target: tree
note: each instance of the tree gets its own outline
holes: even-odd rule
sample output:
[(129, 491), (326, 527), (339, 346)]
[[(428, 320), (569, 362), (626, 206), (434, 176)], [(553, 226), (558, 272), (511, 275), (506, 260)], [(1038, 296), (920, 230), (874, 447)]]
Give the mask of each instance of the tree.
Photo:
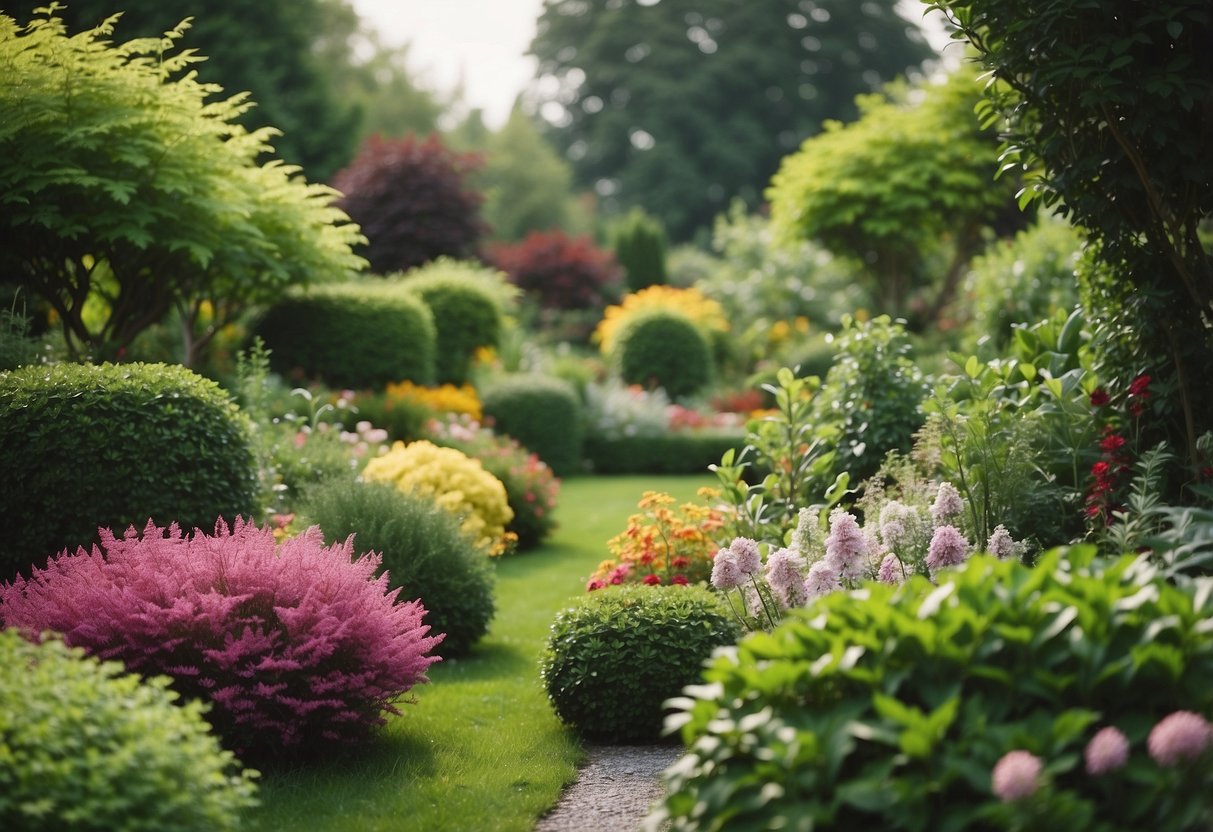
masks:
[(897, 0), (819, 0), (807, 3), (790, 0), (697, 0), (608, 0), (546, 0), (531, 51), (539, 60), (538, 79), (528, 103), (550, 123), (550, 136), (573, 163), (578, 185), (596, 188), (608, 213), (639, 205), (661, 220), (673, 241), (686, 241), (738, 196), (754, 207), (781, 157), (818, 130), (827, 118), (848, 119), (855, 114), (853, 98), (915, 67), (932, 55), (918, 29), (893, 11)]
[(1100, 324), (1106, 380), (1123, 382), (1146, 369), (1156, 376), (1155, 390), (1175, 392), (1162, 396), (1147, 427), (1150, 442), (1165, 438), (1186, 451), (1193, 475), (1198, 467), (1197, 436), (1213, 427), (1213, 390), (1204, 371), (1213, 342), (1213, 255), (1200, 234), (1213, 209), (1213, 53), (1213, 9), (1206, 0), (1111, 0), (1094, 4), (1083, 0), (936, 0), (928, 5), (943, 11), (977, 53), (990, 78), (985, 118), (1004, 127), (1005, 167), (1021, 170), (1027, 184), (1021, 200), (1038, 199), (1088, 231), (1101, 268), (1091, 272), (1084, 288), (1091, 317)]
[(362, 251), (376, 273), (383, 274), (410, 269), (445, 255), (457, 259), (473, 256), (487, 228), (478, 213), (484, 196), (468, 187), (468, 177), (481, 164), (478, 155), (449, 150), (435, 133), (422, 140), (410, 134), (401, 140), (372, 136), (352, 163), (335, 175), (332, 185), (344, 195), (337, 204), (362, 226), (367, 239)]
[(286, 285), (344, 277), (365, 264), (349, 248), (361, 235), (331, 203), (337, 195), (330, 188), (305, 182), (296, 169), (274, 160), (260, 165), (254, 160), (271, 150), (269, 128), (248, 132), (234, 121), (251, 106), (243, 95), (214, 101), (218, 86), (199, 83), (191, 69), (200, 59), (189, 51), (173, 53), (187, 26), (182, 24), (160, 39), (139, 39), (115, 47), (109, 43), (116, 15), (97, 28), (68, 37), (62, 20), (48, 14), (20, 28), (10, 16), (0, 20), (0, 158), (0, 270), (43, 298), (59, 316), (70, 350), (111, 357), (138, 334), (176, 308), (184, 320), (187, 364), (210, 336), (193, 329), (207, 307), (217, 329), (249, 304), (272, 298)]
[[(846, 255), (863, 265), (870, 277), (873, 297), (883, 298), (883, 311), (903, 317), (913, 290), (933, 287), (934, 295), (920, 310), (925, 321), (933, 321), (951, 298), (970, 258), (983, 246), (983, 231), (1016, 208), (1010, 184), (996, 185), (998, 142), (993, 130), (981, 128), (973, 112), (982, 88), (969, 71), (952, 73), (946, 82), (930, 84), (916, 91), (894, 84), (882, 95), (863, 96), (857, 101), (862, 117), (849, 125), (828, 121), (823, 132), (805, 141), (799, 152), (786, 158), (767, 192), (773, 224), (785, 238), (818, 240), (836, 255)], [(926, 266), (927, 258), (944, 240), (949, 244), (950, 260), (942, 280), (933, 280)]]

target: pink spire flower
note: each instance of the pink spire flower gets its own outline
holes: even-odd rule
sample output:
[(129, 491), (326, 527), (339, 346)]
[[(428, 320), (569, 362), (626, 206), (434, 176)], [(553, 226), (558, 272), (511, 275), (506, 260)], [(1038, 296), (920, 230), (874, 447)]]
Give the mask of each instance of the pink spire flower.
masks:
[(737, 587), (744, 582), (745, 577), (739, 567), (734, 553), (728, 549), (720, 549), (714, 559), (711, 577), (711, 584), (718, 589), (725, 590)]
[(948, 525), (942, 525), (937, 528), (932, 537), (925, 563), (932, 572), (947, 567), (962, 564), (966, 558), (968, 553), (968, 543), (958, 530), (954, 526)]
[(805, 568), (805, 559), (789, 548), (781, 548), (769, 554), (766, 566), (766, 578), (773, 596), (782, 609), (801, 606), (808, 600), (801, 571)]
[(987, 542), (987, 551), (1001, 559), (1005, 559), (1015, 554), (1016, 544), (1007, 530), (1003, 525), (999, 524), (994, 529)]
[(746, 575), (751, 575), (758, 572), (762, 565), (757, 542), (751, 539), (739, 537), (733, 540), (728, 549), (734, 554), (739, 570)]
[(939, 486), (936, 498), (930, 509), (932, 518), (936, 526), (945, 524), (952, 518), (961, 514), (964, 510), (963, 501), (957, 489), (950, 482), (942, 482)]
[(880, 564), (877, 577), (880, 582), (888, 584), (896, 584), (901, 583), (904, 578), (904, 574), (903, 565), (899, 557), (891, 552), (886, 554)]
[(992, 788), (995, 795), (1004, 802), (1014, 802), (1031, 796), (1039, 788), (1042, 763), (1039, 758), (1024, 750), (1013, 750), (1004, 755), (996, 764), (992, 773)]
[(1125, 734), (1119, 729), (1113, 726), (1107, 726), (1095, 734), (1086, 747), (1084, 754), (1087, 774), (1095, 776), (1118, 770), (1127, 763), (1129, 752), (1129, 742)]
[(830, 533), (825, 542), (825, 561), (840, 579), (854, 580), (862, 576), (864, 561), (869, 549), (869, 541), (860, 528), (855, 517), (842, 509), (836, 508), (830, 514)]
[(804, 587), (806, 595), (810, 599), (822, 596), (841, 588), (841, 583), (838, 573), (823, 559), (814, 563), (810, 569), (805, 581)]
[(1147, 745), (1150, 756), (1160, 765), (1171, 767), (1183, 761), (1196, 759), (1213, 745), (1213, 726), (1199, 714), (1191, 711), (1176, 711), (1165, 717), (1154, 726), (1149, 735)]
[(879, 518), (880, 534), (884, 544), (891, 549), (901, 549), (913, 543), (922, 524), (922, 519), (916, 509), (897, 500), (891, 500), (882, 507)]

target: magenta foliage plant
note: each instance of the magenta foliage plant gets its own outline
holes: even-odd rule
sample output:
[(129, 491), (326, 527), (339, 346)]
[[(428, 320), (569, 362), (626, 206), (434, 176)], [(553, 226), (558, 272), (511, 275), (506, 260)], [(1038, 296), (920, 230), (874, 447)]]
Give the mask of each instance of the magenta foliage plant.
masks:
[(9, 627), (62, 633), (66, 642), (100, 658), (120, 660), (134, 673), (171, 676), (179, 693), (214, 703), (208, 718), (238, 754), (272, 754), (307, 750), (324, 743), (365, 739), (415, 684), (426, 681), (425, 670), (439, 658), (431, 653), (443, 636), (429, 636), (421, 601), (399, 602), (386, 574), (374, 577), (381, 560), (374, 552), (354, 559), (353, 537), (327, 548), (317, 527), (277, 545), (272, 530), (238, 520), (232, 528), (219, 521), (212, 536), (197, 530), (186, 537), (175, 523), (165, 530), (149, 521), (141, 536), (132, 526), (121, 540), (102, 528), (99, 547), (62, 552), (28, 578), (0, 586), (0, 620)]

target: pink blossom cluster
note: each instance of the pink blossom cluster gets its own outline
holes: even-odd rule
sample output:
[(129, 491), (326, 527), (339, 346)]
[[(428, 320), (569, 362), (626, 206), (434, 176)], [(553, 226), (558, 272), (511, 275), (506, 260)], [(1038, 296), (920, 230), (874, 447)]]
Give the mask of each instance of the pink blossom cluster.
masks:
[(276, 545), (272, 530), (238, 520), (231, 530), (220, 520), (213, 535), (182, 533), (175, 523), (165, 530), (149, 522), (141, 534), (132, 526), (121, 540), (102, 528), (100, 546), (52, 557), (46, 568), (0, 588), (0, 617), (5, 625), (37, 633), (48, 629), (62, 633), (66, 642), (100, 658), (120, 660), (133, 672), (170, 675), (178, 692), (215, 703), (208, 718), (238, 751), (268, 753), (332, 741), (351, 741), (367, 735), (415, 684), (426, 681), (425, 670), (439, 658), (431, 653), (443, 636), (429, 636), (421, 601), (399, 602), (386, 573), (374, 576), (381, 564), (378, 554), (354, 558), (353, 538), (327, 548), (317, 527)]

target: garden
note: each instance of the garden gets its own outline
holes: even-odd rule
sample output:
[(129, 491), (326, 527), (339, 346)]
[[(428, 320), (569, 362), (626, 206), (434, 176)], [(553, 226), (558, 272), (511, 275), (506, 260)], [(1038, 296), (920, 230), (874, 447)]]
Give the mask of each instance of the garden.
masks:
[[(154, 6), (83, 23), (60, 5), (0, 17), (0, 463), (0, 827), (16, 830), (531, 830), (574, 780), (589, 743), (676, 747), (644, 829), (1196, 830), (1213, 828), (1213, 308), (1213, 56), (1213, 13), (1203, 1), (1013, 4), (991, 0), (928, 0), (956, 45), (952, 61), (930, 51), (883, 2), (765, 3), (772, 43), (803, 52), (797, 98), (824, 108), (775, 158), (729, 134), (715, 148), (755, 163), (750, 183), (703, 180), (714, 161), (636, 127), (616, 154), (596, 116), (660, 103), (661, 84), (619, 95), (594, 85), (650, 61), (649, 41), (628, 47), (615, 75), (578, 69), (602, 37), (677, 36), (651, 59), (714, 60), (740, 77), (729, 4), (665, 18), (676, 3), (545, 4), (533, 49), (543, 77), (583, 79), (516, 111), (501, 131), (440, 119), (382, 45), (362, 64), (343, 51), (359, 31), (344, 0), (308, 0), (273, 42), (329, 56), (328, 93), (346, 95), (345, 157), (258, 121), (253, 98), (213, 82), (234, 50), (217, 49), (214, 77), (192, 44), (241, 27), (178, 16), (156, 31)], [(412, 105), (408, 131), (387, 127), (383, 80)], [(290, 125), (289, 96), (266, 92), (271, 114)], [(347, 31), (346, 47), (300, 31)], [(758, 93), (777, 111), (783, 86)], [(843, 31), (861, 50), (834, 53)]]

